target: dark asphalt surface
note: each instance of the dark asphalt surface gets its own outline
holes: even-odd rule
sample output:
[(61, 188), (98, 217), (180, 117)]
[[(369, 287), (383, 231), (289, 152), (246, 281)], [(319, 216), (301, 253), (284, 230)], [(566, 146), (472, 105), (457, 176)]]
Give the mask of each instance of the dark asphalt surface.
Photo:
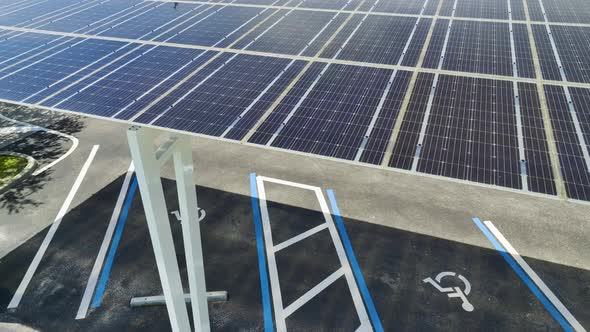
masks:
[[(368, 287), (386, 331), (555, 331), (561, 329), (556, 321), (512, 270), (497, 251), (345, 218), (345, 225)], [(165, 307), (129, 308), (130, 297), (161, 294), (157, 270), (138, 191), (134, 197), (101, 307), (90, 311), (87, 319), (76, 321), (75, 316), (123, 180), (123, 175), (67, 214), (17, 310), (7, 312), (6, 307), (47, 231), (43, 231), (0, 260), (0, 322), (17, 322), (44, 331), (164, 331), (170, 329)], [(210, 317), (213, 331), (261, 331), (263, 326), (262, 305), (255, 236), (250, 197), (198, 186), (199, 205), (208, 213), (202, 224), (207, 290), (228, 290), (229, 302), (210, 304)], [(327, 232), (320, 232), (276, 254), (283, 300), (285, 307), (339, 267), (333, 243)], [(346, 282), (340, 279), (288, 318), (287, 325), (290, 331), (354, 331), (359, 323)], [(590, 326), (590, 272), (524, 257), (530, 265), (557, 295), (583, 326)], [(269, 195), (269, 212), (275, 244), (322, 223), (322, 215), (316, 211), (274, 202)], [(443, 271), (457, 272), (468, 279), (472, 287), (468, 299), (475, 308), (471, 313), (461, 309), (461, 299), (448, 297), (422, 281)], [(171, 221), (181, 268), (185, 275), (180, 224), (172, 216)], [(177, 209), (174, 181), (163, 180), (169, 212)], [(452, 277), (442, 286), (461, 286)], [(250, 185), (245, 177), (244, 186)]]

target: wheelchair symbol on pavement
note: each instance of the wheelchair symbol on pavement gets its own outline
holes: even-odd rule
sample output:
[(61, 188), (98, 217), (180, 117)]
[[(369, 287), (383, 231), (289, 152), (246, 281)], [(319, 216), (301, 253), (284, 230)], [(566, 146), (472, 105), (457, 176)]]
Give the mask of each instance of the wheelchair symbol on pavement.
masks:
[[(452, 298), (459, 297), (462, 301), (462, 307), (465, 311), (470, 312), (474, 310), (474, 306), (468, 301), (466, 296), (470, 293), (471, 289), (471, 285), (467, 279), (461, 275), (457, 274), (454, 272), (441, 272), (436, 276), (434, 280), (429, 277), (423, 280), (423, 282), (432, 284), (436, 289), (443, 293), (447, 293), (448, 298)], [(462, 281), (465, 286), (464, 290), (458, 287), (441, 287), (441, 280), (445, 277), (449, 277), (451, 276), (456, 277)]]
[[(203, 220), (205, 218), (206, 214), (205, 210), (201, 208), (198, 208), (198, 220), (199, 222)], [(178, 221), (182, 222), (182, 219), (179, 210), (176, 210), (169, 213), (172, 215), (174, 215), (177, 220)]]

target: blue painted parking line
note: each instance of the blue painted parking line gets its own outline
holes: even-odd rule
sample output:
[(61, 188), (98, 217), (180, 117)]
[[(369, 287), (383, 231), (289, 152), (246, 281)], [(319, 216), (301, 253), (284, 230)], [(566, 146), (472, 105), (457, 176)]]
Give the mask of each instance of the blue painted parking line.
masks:
[(327, 192), (335, 219), (341, 238), (344, 247), (356, 280), (369, 314), (374, 329), (378, 332), (383, 332), (384, 330), (369, 291), (367, 287), (359, 265), (355, 255), (343, 222), (334, 193), (332, 189), (328, 189)]
[(266, 260), (263, 236), (262, 225), (256, 181), (256, 173), (250, 173), (251, 204), (253, 212), (258, 259), (259, 271), (261, 286), (263, 306), (264, 324), (265, 332), (270, 332), (274, 331), (274, 326), (271, 308), (271, 302)]
[(472, 220), (488, 239), (492, 244), (500, 253), (504, 259), (520, 278), (528, 287), (532, 292), (541, 302), (551, 315), (555, 318), (565, 331), (574, 331), (573, 329), (564, 318), (530, 278), (519, 266), (495, 237), (481, 221), (479, 218), (473, 218)]
[(114, 261), (115, 256), (122, 234), (129, 211), (137, 186), (137, 179), (134, 175), (133, 180), (125, 201), (123, 210), (119, 218), (119, 222), (112, 241), (107, 258), (100, 277), (93, 300), (91, 306), (92, 308), (96, 308), (100, 307), (110, 274)]

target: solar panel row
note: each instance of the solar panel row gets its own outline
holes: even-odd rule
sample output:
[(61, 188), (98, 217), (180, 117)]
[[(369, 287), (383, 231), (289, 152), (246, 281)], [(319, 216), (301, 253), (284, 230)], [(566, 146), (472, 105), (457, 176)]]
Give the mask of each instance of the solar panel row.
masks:
[[(590, 85), (589, 26), (580, 25), (590, 14), (586, 6), (570, 10), (577, 0), (556, 6), (554, 0), (500, 0), (488, 1), (444, 0), (394, 1), (372, 0), (239, 0), (219, 2), (172, 3), (157, 1), (104, 0), (15, 2), (0, 1), (0, 95), (0, 99), (124, 120), (278, 148), (391, 167), (551, 195), (558, 194), (546, 128), (550, 120), (568, 198), (590, 201)], [(541, 77), (536, 77), (535, 58), (539, 59)], [(550, 119), (543, 116), (546, 96)], [(526, 23), (527, 12), (538, 23)], [(423, 55), (422, 70), (415, 69)], [(553, 22), (572, 22), (568, 25), (557, 25)], [(536, 82), (545, 88), (538, 92)], [(530, 46), (534, 41), (538, 54)]]

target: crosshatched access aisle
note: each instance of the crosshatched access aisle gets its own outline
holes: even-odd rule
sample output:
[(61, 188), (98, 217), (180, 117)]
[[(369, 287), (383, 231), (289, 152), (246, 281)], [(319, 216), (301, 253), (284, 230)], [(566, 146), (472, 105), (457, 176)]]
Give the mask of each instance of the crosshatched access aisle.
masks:
[(0, 100), (9, 102), (126, 121), (241, 142), (370, 164), (590, 202), (590, 2), (583, 0), (227, 0), (219, 1), (57, 0), (0, 0)]

